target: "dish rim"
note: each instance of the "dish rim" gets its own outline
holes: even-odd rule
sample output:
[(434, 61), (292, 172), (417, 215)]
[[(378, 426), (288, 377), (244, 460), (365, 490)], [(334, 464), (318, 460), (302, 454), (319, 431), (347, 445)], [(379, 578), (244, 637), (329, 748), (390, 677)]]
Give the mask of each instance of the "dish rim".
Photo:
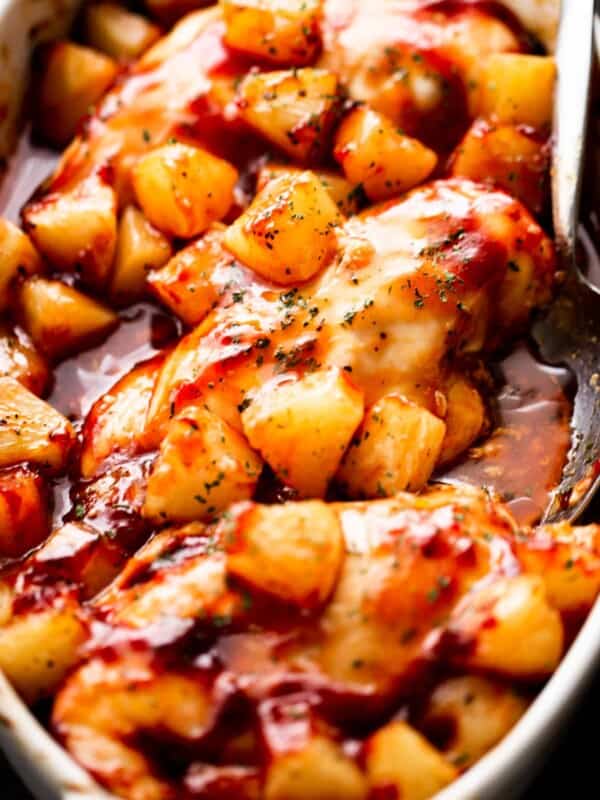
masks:
[[(455, 782), (435, 796), (435, 800), (507, 800), (520, 794), (534, 776), (544, 757), (559, 737), (561, 728), (575, 710), (582, 695), (589, 685), (600, 662), (600, 600), (599, 596), (558, 668), (520, 720), (503, 739)], [(98, 785), (87, 771), (83, 769), (37, 719), (0, 672), (0, 747), (33, 794), (43, 800), (118, 800)], [(78, 4), (78, 0), (33, 0), (38, 6), (46, 4), (49, 14), (55, 14), (57, 9), (63, 12)], [(9, 14), (20, 0), (0, 0), (0, 41), (6, 35), (5, 28)], [(594, 30), (596, 42), (600, 42), (600, 21), (596, 17)]]

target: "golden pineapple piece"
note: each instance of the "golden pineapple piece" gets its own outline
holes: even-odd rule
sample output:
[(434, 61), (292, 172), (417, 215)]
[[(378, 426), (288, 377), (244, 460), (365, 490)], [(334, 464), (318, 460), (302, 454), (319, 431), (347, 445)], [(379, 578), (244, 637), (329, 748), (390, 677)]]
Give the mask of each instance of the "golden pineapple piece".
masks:
[(218, 294), (213, 277), (218, 269), (230, 266), (234, 259), (222, 246), (223, 232), (218, 227), (208, 231), (205, 235), (174, 255), (164, 267), (149, 274), (147, 280), (149, 288), (156, 296), (163, 303), (187, 325), (194, 326), (200, 323), (217, 302)]
[(111, 296), (119, 301), (129, 302), (142, 296), (146, 285), (146, 279), (149, 271), (163, 267), (171, 257), (172, 248), (168, 239), (153, 226), (149, 222), (141, 211), (133, 206), (127, 206), (123, 212), (119, 222), (115, 259), (110, 288)]
[(479, 112), (481, 116), (506, 124), (523, 124), (538, 128), (545, 128), (550, 126), (552, 119), (556, 65), (553, 57), (515, 53), (496, 53), (489, 56), (482, 71), (479, 100)]
[(480, 758), (506, 735), (527, 709), (528, 703), (525, 697), (518, 694), (513, 687), (500, 682), (472, 674), (445, 679), (431, 693), (424, 713), (423, 724), (425, 731), (439, 729), (439, 725), (452, 724), (453, 735), (442, 751), (447, 760), (464, 770)]
[(423, 487), (429, 478), (439, 457), (446, 429), (445, 423), (426, 409), (399, 396), (387, 395), (368, 410), (337, 475), (339, 481), (352, 497), (389, 496), (405, 490), (416, 491)]
[(399, 132), (392, 122), (383, 115), (367, 108), (359, 107), (346, 116), (336, 133), (334, 149), (334, 155), (347, 177), (352, 183), (361, 185), (370, 199), (374, 201), (384, 200), (399, 194), (423, 182), (435, 169), (437, 162), (436, 154), (420, 142)]
[(341, 371), (331, 370), (310, 373), (299, 379), (266, 384), (242, 414), (243, 429), (251, 445), (259, 451), (275, 472), (286, 484), (294, 488), (304, 497), (322, 497), (342, 458), (363, 416), (363, 394), (353, 386)]
[(152, 44), (160, 37), (160, 28), (141, 15), (130, 12), (118, 4), (101, 2), (91, 5), (87, 8), (85, 19), (85, 34), (87, 42), (90, 46), (115, 59), (127, 61), (137, 58)]
[(228, 162), (198, 147), (176, 143), (156, 148), (140, 158), (133, 169), (133, 185), (137, 199), (148, 220), (160, 230), (169, 235), (187, 238), (200, 234), (213, 222), (220, 220), (226, 215), (233, 201), (233, 192), (238, 176), (236, 169)]
[(398, 720), (387, 724), (370, 737), (365, 744), (366, 760), (366, 769), (369, 779), (371, 790), (394, 788), (401, 800), (429, 800), (458, 776), (457, 770), (418, 732), (405, 722)]
[(479, 118), (469, 129), (453, 154), (450, 170), (451, 175), (498, 186), (521, 201), (535, 214), (542, 212), (547, 201), (548, 173), (550, 152), (547, 137), (541, 137), (526, 127), (511, 124), (505, 125), (495, 124)]
[(76, 186), (73, 190), (51, 195), (28, 205), (24, 213), (25, 227), (34, 243), (40, 251), (57, 270), (81, 270), (83, 279), (92, 286), (101, 290), (105, 289), (113, 262), (117, 237), (117, 202), (114, 190), (97, 175), (93, 175)]
[(224, 244), (238, 259), (268, 280), (284, 285), (305, 281), (317, 274), (330, 260), (337, 246), (336, 228), (341, 223), (341, 217), (336, 206), (328, 192), (314, 172), (306, 171), (296, 175), (284, 175), (268, 183), (261, 193), (257, 195), (250, 207), (225, 231)]
[(51, 381), (51, 371), (46, 361), (36, 350), (27, 336), (19, 329), (13, 329), (6, 325), (0, 324), (0, 376), (13, 377), (33, 393), (39, 396), (43, 396), (49, 388)]
[(497, 580), (476, 592), (472, 592), (465, 596), (454, 611), (449, 624), (450, 635), (457, 635), (474, 644), (466, 653), (456, 655), (456, 662), (468, 669), (489, 670), (494, 674), (504, 674), (510, 677), (536, 679), (552, 674), (558, 665), (563, 652), (564, 632), (559, 612), (549, 605), (543, 578), (537, 575), (526, 574)]
[(484, 428), (486, 421), (486, 411), (481, 395), (473, 385), (463, 376), (458, 375), (451, 379), (445, 391), (447, 407), (445, 418), (446, 430), (437, 461), (438, 465), (451, 462), (473, 444)]
[(261, 471), (262, 463), (241, 435), (218, 417), (201, 406), (188, 406), (170, 422), (157, 459), (148, 480), (147, 493), (143, 512), (146, 517), (156, 521), (184, 522), (209, 518), (235, 501), (251, 498)]
[(315, 59), (321, 44), (320, 40), (319, 23), (321, 8), (321, 0), (220, 0), (226, 25), (225, 41), (230, 47), (276, 64), (302, 66), (309, 64)]
[[(539, 575), (543, 578), (549, 603), (564, 616), (575, 615), (579, 616), (591, 608), (600, 590), (600, 574), (598, 570), (598, 552), (600, 552), (600, 527), (594, 524), (573, 528), (567, 521), (538, 527), (533, 540), (526, 536), (515, 543), (516, 554), (523, 567), (525, 572)], [(536, 539), (541, 546), (536, 546)]]
[(266, 770), (264, 793), (265, 800), (306, 800), (310, 798), (319, 798), (319, 800), (366, 800), (368, 793), (367, 781), (356, 764), (344, 754), (338, 744), (324, 736), (314, 735), (298, 749), (275, 754)]
[(15, 467), (11, 469), (0, 470), (0, 557), (16, 558), (21, 556), (38, 545), (48, 536), (50, 527), (50, 518), (47, 487), (39, 474), (28, 467)]
[[(333, 170), (313, 169), (314, 173), (319, 179), (343, 215), (348, 216), (356, 213), (359, 209), (359, 204), (362, 195), (361, 187), (353, 184), (344, 177)], [(272, 181), (285, 175), (292, 176), (302, 173), (302, 168), (284, 164), (268, 163), (258, 172), (256, 191), (260, 192)]]
[(32, 278), (23, 285), (19, 296), (20, 310), (24, 325), (36, 346), (47, 355), (54, 359), (59, 359), (99, 342), (118, 325), (118, 316), (111, 310), (86, 295), (58, 280), (51, 280), (43, 278)]
[(31, 462), (54, 472), (59, 472), (65, 467), (71, 447), (74, 443), (75, 434), (70, 422), (50, 405), (33, 394), (13, 378), (3, 377), (0, 380), (0, 467), (11, 466), (26, 462)]
[(248, 74), (241, 84), (238, 91), (239, 116), (259, 133), (291, 157), (303, 163), (314, 161), (321, 156), (328, 142), (331, 129), (337, 112), (339, 91), (338, 78), (333, 72), (319, 69), (305, 68), (302, 69)]
[(33, 610), (14, 617), (0, 629), (0, 669), (25, 700), (30, 703), (50, 694), (56, 689), (70, 668), (77, 662), (79, 649), (87, 637), (84, 622), (78, 616), (79, 607), (73, 600), (64, 600), (45, 610)]
[(337, 515), (329, 506), (319, 501), (307, 501), (291, 505), (273, 506), (254, 506), (250, 511), (241, 513), (236, 522), (235, 532), (228, 537), (228, 571), (250, 585), (306, 609), (316, 608), (324, 603), (332, 592), (344, 555), (344, 543)]
[(92, 49), (70, 42), (63, 41), (50, 46), (47, 52), (39, 90), (36, 118), (36, 128), (45, 140), (58, 147), (64, 146), (75, 134), (80, 121), (89, 113), (91, 107), (99, 100), (116, 78), (119, 69), (117, 64), (110, 58)]
[(0, 312), (4, 311), (9, 307), (12, 297), (12, 293), (16, 283), (27, 276), (43, 272), (43, 265), (40, 257), (28, 236), (16, 226), (7, 220), (0, 218)]

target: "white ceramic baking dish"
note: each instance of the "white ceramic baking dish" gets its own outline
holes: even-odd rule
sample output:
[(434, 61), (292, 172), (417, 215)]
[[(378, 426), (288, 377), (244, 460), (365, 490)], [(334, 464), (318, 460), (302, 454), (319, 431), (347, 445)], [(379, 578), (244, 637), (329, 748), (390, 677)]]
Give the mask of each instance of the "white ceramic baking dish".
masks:
[[(560, 667), (522, 719), (505, 739), (458, 781), (438, 795), (437, 800), (510, 800), (521, 795), (544, 757), (557, 739), (600, 664), (600, 601), (598, 601)], [(27, 785), (40, 800), (108, 800), (109, 796), (75, 763), (38, 722), (0, 673), (0, 745)], [(34, 42), (59, 34), (67, 28), (79, 0), (0, 0), (0, 109), (4, 110), (0, 124), (0, 157), (9, 154), (18, 125), (20, 104), (26, 87), (30, 50)], [(553, 43), (558, 0), (504, 0), (550, 48)]]

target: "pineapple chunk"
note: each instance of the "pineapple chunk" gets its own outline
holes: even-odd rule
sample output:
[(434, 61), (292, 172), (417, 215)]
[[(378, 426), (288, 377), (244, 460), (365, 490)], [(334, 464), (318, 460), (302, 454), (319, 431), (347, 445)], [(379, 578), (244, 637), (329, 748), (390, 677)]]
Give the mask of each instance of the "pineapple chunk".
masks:
[(238, 92), (238, 104), (240, 117), (267, 139), (293, 158), (304, 163), (318, 159), (325, 149), (337, 111), (339, 90), (338, 79), (333, 72), (305, 67), (304, 69), (248, 74), (240, 86)]
[(200, 148), (178, 143), (156, 148), (140, 158), (133, 169), (133, 186), (138, 201), (149, 221), (166, 234), (186, 238), (200, 234), (213, 222), (225, 217), (233, 201), (233, 192), (238, 176), (236, 169), (228, 162)]
[(337, 515), (330, 507), (317, 500), (278, 506), (254, 506), (238, 516), (236, 531), (228, 539), (228, 571), (252, 586), (306, 609), (312, 609), (322, 605), (330, 595), (337, 579), (344, 553), (344, 543)]
[(260, 452), (279, 477), (305, 497), (322, 497), (342, 458), (363, 415), (363, 398), (361, 393), (350, 384), (344, 373), (337, 370), (311, 373), (299, 379), (265, 385), (242, 414), (243, 429), (251, 445)]
[(36, 123), (37, 130), (49, 143), (60, 147), (65, 145), (75, 134), (80, 121), (89, 113), (90, 107), (96, 103), (114, 81), (118, 73), (118, 65), (110, 58), (89, 48), (69, 42), (59, 42), (49, 47), (39, 90)]
[(538, 214), (544, 209), (547, 197), (547, 179), (549, 163), (549, 150), (546, 138), (531, 135), (531, 131), (515, 125), (496, 125), (480, 119), (473, 124), (455, 151), (452, 159), (450, 172), (452, 176), (465, 177), (475, 181), (490, 183), (501, 188), (524, 203), (532, 212)]
[[(600, 549), (600, 528), (594, 524), (574, 528), (566, 521), (536, 528), (533, 543), (528, 536), (517, 540), (515, 548), (516, 554), (525, 572), (539, 575), (543, 578), (549, 603), (565, 617), (573, 614), (578, 617), (591, 608), (600, 590), (600, 573), (597, 568)], [(540, 542), (541, 547), (535, 547), (535, 540)]]
[(284, 752), (275, 753), (266, 772), (264, 794), (265, 800), (304, 800), (315, 798), (319, 800), (366, 800), (368, 793), (367, 783), (357, 764), (344, 754), (338, 744), (323, 736), (314, 735), (300, 748)]
[(440, 453), (446, 429), (445, 423), (426, 409), (395, 395), (388, 395), (370, 408), (338, 472), (338, 480), (352, 497), (388, 496), (404, 490), (416, 491), (424, 486), (432, 472)]
[(406, 191), (424, 181), (435, 169), (437, 162), (436, 154), (420, 142), (399, 132), (392, 122), (381, 114), (366, 108), (357, 108), (346, 117), (335, 135), (334, 156), (343, 169), (346, 176), (352, 183), (362, 185), (369, 198), (374, 201), (384, 200)]
[[(356, 213), (359, 209), (359, 202), (361, 198), (361, 189), (333, 170), (312, 170), (319, 179), (343, 215), (348, 216)], [(257, 178), (257, 193), (262, 191), (270, 182), (285, 175), (297, 175), (303, 172), (301, 168), (289, 165), (272, 163), (266, 165), (260, 169)]]
[(168, 239), (149, 223), (141, 211), (133, 206), (128, 206), (123, 212), (119, 224), (114, 267), (111, 282), (110, 292), (112, 297), (119, 301), (130, 301), (143, 295), (146, 284), (146, 278), (149, 271), (163, 267), (172, 255), (172, 248)]
[(80, 462), (80, 470), (82, 478), (89, 478), (95, 475), (109, 456), (116, 452), (134, 454), (143, 449), (142, 438), (145, 432), (147, 413), (158, 372), (164, 358), (160, 355), (150, 360), (138, 365), (121, 379), (95, 402), (86, 418), (82, 433), (82, 444)]
[(333, 256), (337, 245), (336, 228), (342, 219), (335, 204), (317, 176), (309, 170), (296, 175), (284, 175), (270, 182), (249, 207), (226, 231), (224, 239), (225, 246), (240, 260), (266, 279), (285, 285), (308, 280), (320, 271)]
[(85, 625), (77, 614), (79, 608), (74, 601), (65, 600), (62, 605), (57, 604), (42, 611), (34, 610), (15, 617), (0, 629), (0, 669), (25, 700), (31, 703), (53, 692), (64, 678), (67, 672), (77, 661), (79, 648), (86, 639)]
[(451, 722), (453, 736), (444, 748), (444, 757), (464, 770), (480, 758), (506, 735), (527, 709), (527, 700), (518, 694), (512, 686), (474, 675), (465, 675), (447, 679), (438, 685), (430, 695), (422, 724), (426, 731)]
[(55, 472), (61, 471), (66, 465), (71, 447), (75, 440), (75, 434), (70, 422), (51, 406), (30, 392), (13, 378), (0, 378), (0, 467), (17, 465), (22, 462), (32, 462)]
[(313, 62), (320, 47), (319, 23), (321, 7), (321, 0), (220, 0), (226, 25), (225, 41), (230, 47), (277, 64), (303, 66)]
[(60, 281), (41, 278), (32, 278), (23, 285), (20, 294), (20, 308), (25, 328), (38, 348), (53, 359), (59, 359), (98, 342), (114, 329), (118, 323), (118, 317), (114, 312), (84, 294)]
[(450, 381), (446, 391), (447, 409), (445, 418), (446, 428), (444, 439), (439, 454), (437, 464), (445, 464), (451, 462), (471, 445), (479, 435), (484, 427), (486, 419), (486, 413), (484, 404), (479, 392), (463, 376), (457, 376)]
[(183, 522), (209, 518), (235, 501), (251, 498), (261, 471), (262, 463), (241, 435), (218, 417), (201, 406), (186, 407), (170, 424), (148, 481), (147, 493), (143, 512), (146, 517), (159, 522), (165, 520)]
[(563, 651), (564, 633), (560, 615), (548, 602), (543, 578), (536, 575), (520, 575), (513, 577), (499, 579), (475, 592), (466, 595), (456, 608), (448, 625), (450, 635), (474, 644), (467, 651), (456, 654), (455, 663), (468, 669), (487, 670), (512, 677), (526, 679), (537, 679), (551, 675), (559, 664)]
[(423, 736), (403, 721), (394, 721), (386, 725), (368, 739), (366, 745), (366, 768), (369, 778), (372, 792), (393, 788), (402, 800), (429, 800), (457, 777), (458, 772)]
[(86, 39), (90, 46), (117, 60), (132, 60), (137, 58), (152, 44), (160, 37), (160, 29), (141, 15), (130, 12), (118, 5), (111, 3), (98, 3), (88, 7), (85, 19), (85, 29)]
[(81, 270), (83, 279), (92, 286), (101, 290), (105, 288), (113, 262), (117, 237), (116, 195), (112, 187), (103, 182), (99, 176), (95, 175), (79, 184), (71, 191), (47, 196), (37, 202), (30, 203), (24, 213), (25, 226), (35, 244), (43, 255), (59, 270)]
[(554, 59), (550, 56), (542, 56), (517, 53), (495, 53), (488, 57), (484, 67), (481, 81), (479, 101), (479, 114), (502, 124), (525, 124), (536, 128), (549, 127), (552, 120), (556, 66)]
[(0, 218), (0, 312), (7, 310), (11, 302), (14, 285), (21, 279), (43, 271), (43, 266), (40, 257), (28, 236), (7, 220)]
[(17, 467), (0, 471), (0, 557), (18, 558), (41, 543), (50, 533), (50, 520), (47, 489), (40, 475), (27, 467)]
[(217, 269), (229, 267), (233, 261), (232, 255), (223, 250), (221, 243), (223, 235), (221, 230), (215, 229), (207, 232), (203, 238), (196, 241), (180, 251), (161, 269), (148, 275), (147, 282), (150, 289), (163, 303), (187, 325), (194, 326), (200, 323), (218, 301), (218, 291), (212, 279)]
[(7, 326), (0, 324), (0, 376), (6, 376), (13, 377), (34, 394), (41, 396), (45, 394), (51, 384), (51, 373), (48, 365), (44, 359), (35, 349), (26, 335), (19, 330), (13, 330)]

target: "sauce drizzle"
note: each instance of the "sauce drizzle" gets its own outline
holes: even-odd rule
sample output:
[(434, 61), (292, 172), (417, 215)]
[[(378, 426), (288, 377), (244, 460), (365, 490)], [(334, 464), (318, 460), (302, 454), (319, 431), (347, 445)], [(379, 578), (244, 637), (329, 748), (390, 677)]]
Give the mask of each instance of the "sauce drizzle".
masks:
[[(540, 362), (529, 343), (523, 340), (516, 343), (510, 352), (491, 365), (496, 384), (490, 403), (493, 419), (493, 429), (490, 435), (467, 453), (460, 462), (436, 477), (447, 482), (463, 481), (495, 490), (506, 501), (520, 523), (534, 523), (542, 513), (552, 489), (558, 482), (569, 445), (570, 393), (570, 377), (567, 370), (548, 366)], [(100, 345), (63, 362), (55, 369), (55, 384), (49, 400), (60, 411), (80, 425), (94, 402), (137, 363), (150, 357), (175, 341), (180, 332), (180, 326), (173, 316), (149, 303), (139, 303), (121, 312), (122, 323), (114, 333)], [(0, 213), (14, 221), (18, 221), (19, 211), (35, 188), (51, 171), (57, 159), (56, 153), (31, 143), (30, 132), (26, 130), (9, 165), (0, 195)], [(55, 524), (59, 523), (69, 507), (67, 480), (58, 483), (55, 493)], [(592, 236), (583, 230), (582, 247), (587, 260), (594, 263), (598, 260)]]

